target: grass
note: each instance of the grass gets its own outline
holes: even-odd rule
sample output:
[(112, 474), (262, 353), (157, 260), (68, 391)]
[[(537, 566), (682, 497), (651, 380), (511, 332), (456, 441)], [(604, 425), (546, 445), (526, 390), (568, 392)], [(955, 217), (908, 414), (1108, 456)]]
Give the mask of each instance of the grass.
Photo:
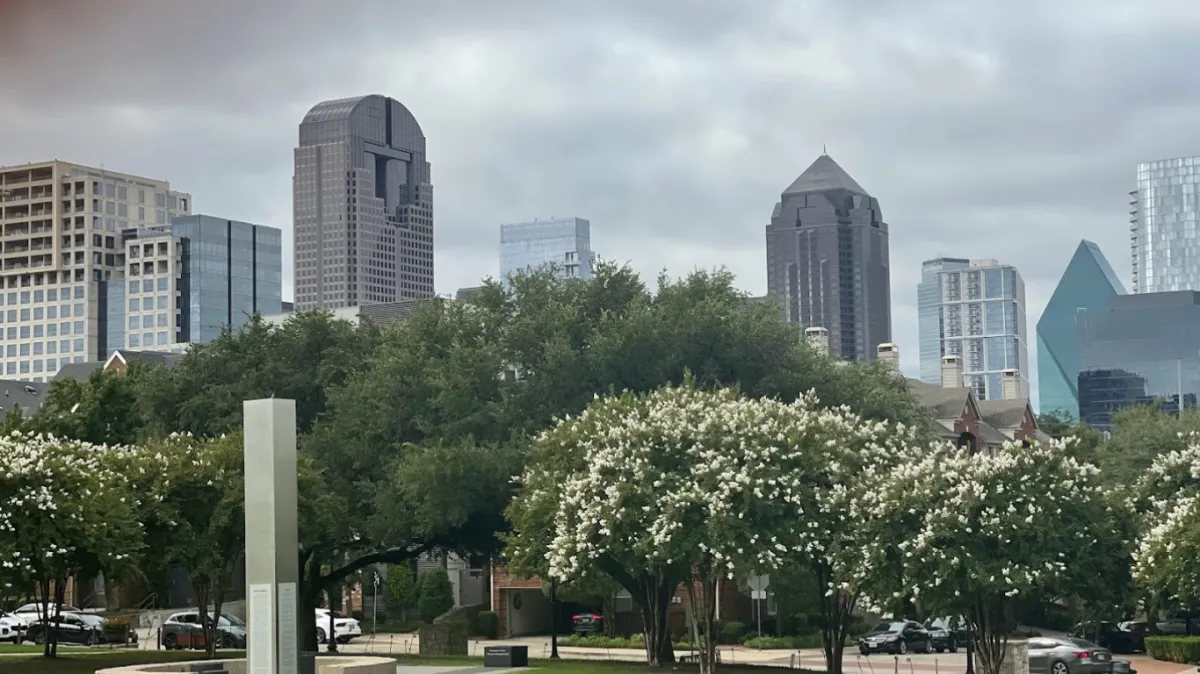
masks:
[[(85, 652), (73, 652), (54, 659), (46, 659), (38, 655), (0, 657), (0, 674), (93, 674), (98, 669), (131, 665), (204, 659), (203, 654), (193, 651), (176, 652), (156, 651), (108, 651), (95, 649)], [(640, 662), (603, 662), (580, 660), (564, 660), (553, 662), (542, 660), (532, 660), (529, 668), (543, 674), (647, 674), (653, 671)], [(482, 665), (482, 658), (452, 656), (440, 657), (391, 655), (401, 665), (420, 665), (478, 667)], [(769, 674), (780, 671), (778, 667), (743, 665), (721, 665), (719, 671), (725, 674)], [(697, 665), (676, 665), (671, 672), (699, 672)], [(244, 652), (221, 653), (221, 659), (244, 657)]]
[[(186, 651), (181, 652), (92, 649), (84, 651), (72, 651), (53, 659), (44, 658), (38, 653), (28, 657), (17, 655), (4, 657), (0, 657), (0, 674), (94, 674), (98, 669), (143, 664), (204, 659), (202, 652)], [(244, 652), (232, 652), (220, 654), (222, 659), (244, 657)]]

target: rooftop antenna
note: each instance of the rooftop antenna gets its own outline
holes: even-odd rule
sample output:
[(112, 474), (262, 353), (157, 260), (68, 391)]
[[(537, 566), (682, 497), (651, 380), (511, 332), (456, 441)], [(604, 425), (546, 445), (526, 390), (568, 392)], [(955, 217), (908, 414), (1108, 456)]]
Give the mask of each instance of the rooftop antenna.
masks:
[(827, 147), (825, 143), (823, 143), (823, 150), (822, 154), (825, 155), (827, 155)]

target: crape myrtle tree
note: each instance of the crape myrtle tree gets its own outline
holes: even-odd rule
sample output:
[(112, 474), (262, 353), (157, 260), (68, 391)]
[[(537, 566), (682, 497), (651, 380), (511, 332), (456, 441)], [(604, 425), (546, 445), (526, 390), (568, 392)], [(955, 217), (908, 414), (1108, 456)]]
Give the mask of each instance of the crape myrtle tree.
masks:
[[(822, 515), (835, 502), (826, 492), (854, 491), (848, 480), (829, 477), (852, 471), (868, 477), (876, 467), (908, 454), (917, 434), (903, 426), (864, 420), (845, 408), (823, 409), (814, 396), (803, 396), (792, 403), (743, 397), (736, 389), (701, 390), (689, 377), (681, 387), (669, 387), (641, 396), (629, 393), (599, 399), (577, 417), (567, 417), (539, 437), (530, 450), (520, 493), (509, 510), (514, 528), (508, 555), (519, 564), (536, 565), (538, 557), (547, 557), (551, 577), (567, 583), (598, 576), (613, 579), (631, 594), (642, 610), (648, 663), (661, 666), (664, 644), (671, 643), (665, 617), (672, 597), (682, 583), (695, 610), (702, 672), (711, 672), (715, 665), (716, 636), (714, 626), (718, 582), (751, 573), (773, 571), (794, 556), (820, 561), (827, 581), (843, 571), (836, 546), (830, 543), (829, 519), (846, 515), (841, 504)], [(840, 663), (840, 651), (831, 643), (831, 662)]]
[(117, 468), (130, 450), (30, 433), (16, 433), (0, 438), (0, 540), (0, 579), (4, 588), (36, 586), (41, 602), (45, 656), (56, 656), (56, 630), (47, 629), (48, 623), (57, 622), (69, 578), (94, 578), (101, 573), (121, 574), (134, 564), (144, 544), (137, 515), (139, 493), (130, 488), (133, 480)]
[(1168, 603), (1183, 607), (1196, 605), (1200, 600), (1200, 566), (1196, 561), (1200, 556), (1200, 435), (1188, 434), (1182, 438), (1186, 448), (1160, 455), (1150, 466), (1134, 487), (1130, 503), (1138, 512), (1142, 528), (1135, 553), (1134, 576), (1149, 609), (1165, 608)]
[(880, 521), (893, 519), (897, 536), (884, 531), (862, 549), (876, 572), (869, 577), (868, 594), (880, 605), (906, 597), (918, 598), (946, 615), (962, 615), (977, 638), (976, 651), (983, 674), (999, 674), (1009, 634), (1016, 628), (1014, 612), (1019, 601), (1086, 594), (1100, 578), (1110, 577), (1131, 562), (1130, 520), (1121, 500), (1113, 497), (1096, 467), (1074, 459), (1061, 441), (1029, 446), (1007, 445), (995, 453), (971, 453), (946, 445), (928, 453), (922, 460), (898, 466), (875, 489), (865, 492), (862, 506)]

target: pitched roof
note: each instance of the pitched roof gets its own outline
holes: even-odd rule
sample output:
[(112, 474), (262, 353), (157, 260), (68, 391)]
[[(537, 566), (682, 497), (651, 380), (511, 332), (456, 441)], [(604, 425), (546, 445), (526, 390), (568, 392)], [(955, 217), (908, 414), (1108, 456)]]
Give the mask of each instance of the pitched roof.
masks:
[(970, 397), (970, 389), (965, 387), (951, 388), (932, 385), (915, 379), (907, 379), (908, 388), (922, 406), (929, 409), (936, 419), (959, 419), (967, 405)]
[(106, 368), (114, 359), (118, 359), (127, 365), (137, 361), (151, 366), (160, 365), (172, 368), (184, 355), (175, 353), (152, 351), (123, 350), (115, 350), (104, 364)]
[(34, 382), (7, 380), (0, 380), (0, 390), (3, 394), (0, 398), (0, 414), (5, 413), (14, 406), (19, 406), (24, 416), (28, 416), (40, 408), (44, 401), (46, 392), (50, 389), (50, 382)]
[(850, 175), (827, 154), (821, 154), (783, 193), (784, 195), (801, 194), (840, 189), (863, 195), (868, 195), (867, 191), (858, 184)]
[(1011, 429), (1020, 427), (1024, 421), (1029, 404), (1027, 400), (1023, 399), (1011, 400), (1002, 399), (978, 401), (977, 406), (983, 419), (989, 424), (999, 429)]
[(103, 368), (106, 363), (99, 361), (85, 361), (87, 362), (73, 363), (62, 365), (51, 381), (55, 381), (68, 378), (72, 378), (81, 381), (86, 381), (93, 371)]

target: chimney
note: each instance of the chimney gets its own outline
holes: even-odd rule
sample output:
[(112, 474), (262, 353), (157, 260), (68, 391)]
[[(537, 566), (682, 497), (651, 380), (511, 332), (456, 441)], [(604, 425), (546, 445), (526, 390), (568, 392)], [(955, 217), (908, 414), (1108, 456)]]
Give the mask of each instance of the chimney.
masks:
[(1019, 371), (1015, 369), (1005, 369), (1002, 373), (1001, 398), (1005, 400), (1016, 400), (1021, 399), (1021, 384)]
[(827, 355), (829, 354), (829, 343), (828, 330), (823, 327), (810, 327), (805, 329), (804, 336), (807, 343), (815, 350), (820, 353)]
[(956, 355), (947, 355), (942, 357), (941, 366), (941, 370), (942, 386), (946, 388), (960, 388), (964, 386), (964, 379), (961, 358)]
[(881, 362), (887, 364), (894, 372), (899, 372), (899, 349), (897, 345), (893, 343), (883, 343), (877, 346), (877, 359)]

